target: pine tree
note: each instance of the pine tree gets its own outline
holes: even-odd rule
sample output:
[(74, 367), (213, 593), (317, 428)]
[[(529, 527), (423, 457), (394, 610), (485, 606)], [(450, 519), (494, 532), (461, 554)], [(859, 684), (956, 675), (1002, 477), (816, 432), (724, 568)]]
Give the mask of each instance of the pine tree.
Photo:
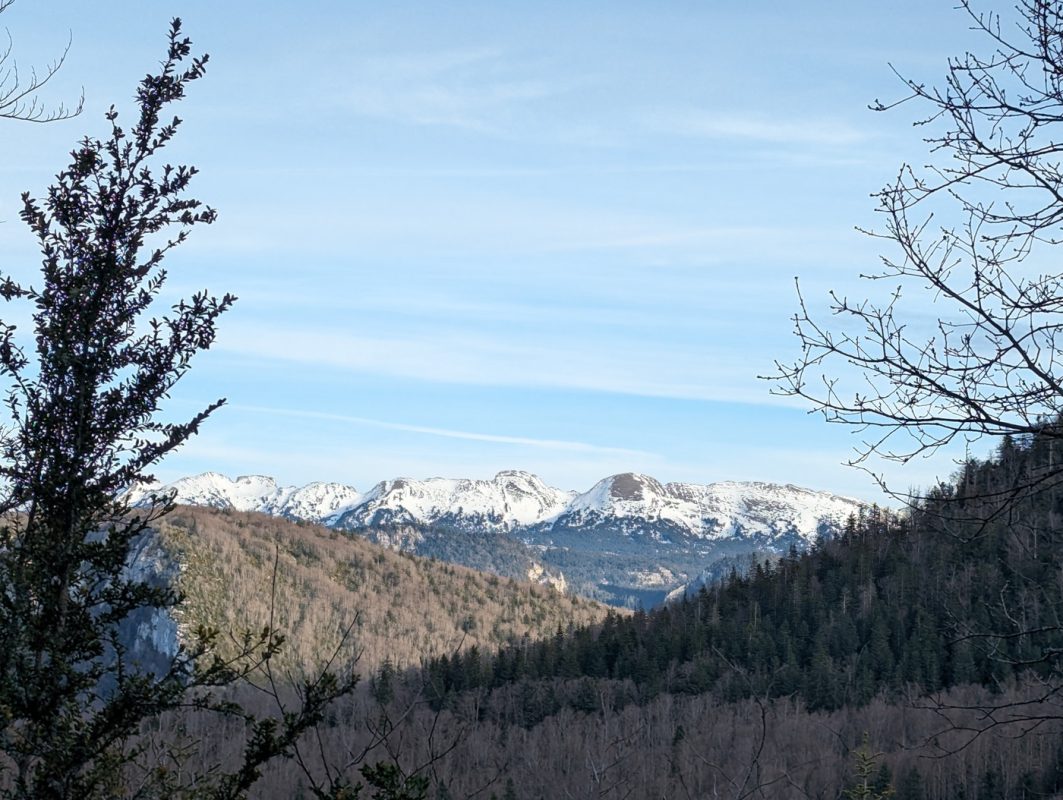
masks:
[(853, 783), (844, 793), (844, 797), (848, 800), (883, 800), (894, 797), (895, 793), (891, 786), (882, 784), (879, 761), (881, 754), (871, 752), (869, 741), (869, 734), (864, 732), (861, 745), (854, 753)]

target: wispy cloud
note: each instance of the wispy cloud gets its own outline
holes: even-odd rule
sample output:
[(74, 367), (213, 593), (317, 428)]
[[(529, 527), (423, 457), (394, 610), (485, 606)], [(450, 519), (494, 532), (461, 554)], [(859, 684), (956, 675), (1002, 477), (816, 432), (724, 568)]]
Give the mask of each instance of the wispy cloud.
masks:
[(541, 100), (563, 91), (563, 87), (537, 78), (519, 75), (506, 60), (502, 51), (492, 48), (477, 48), (436, 52), (378, 56), (365, 59), (357, 70), (357, 81), (346, 97), (349, 108), (358, 114), (407, 124), (450, 127), (485, 132), (501, 133), (509, 110), (514, 106)]
[(245, 325), (227, 331), (218, 349), (246, 360), (293, 363), (309, 369), (325, 368), (459, 385), (529, 387), (598, 392), (634, 396), (730, 402), (760, 405), (793, 405), (795, 401), (771, 396), (765, 383), (756, 379), (757, 372), (771, 370), (770, 358), (758, 365), (749, 353), (732, 353), (716, 348), (710, 351), (655, 342), (639, 343), (633, 340), (574, 343), (564, 336), (534, 341), (501, 340), (496, 334), (447, 333), (432, 329), (418, 336), (353, 336), (338, 331), (273, 329), (265, 325)]
[(298, 253), (302, 256), (330, 256), (347, 251), (354, 241), (362, 253), (376, 251), (387, 259), (415, 254), (420, 258), (458, 257), (505, 254), (549, 254), (584, 251), (638, 251), (656, 256), (666, 250), (694, 254), (712, 253), (717, 260), (732, 259), (822, 263), (823, 258), (837, 258), (839, 243), (860, 238), (851, 232), (849, 219), (838, 229), (827, 224), (731, 224), (713, 221), (706, 210), (705, 219), (647, 209), (609, 208), (606, 203), (594, 204), (562, 194), (546, 199), (514, 192), (469, 192), (466, 187), (428, 187), (417, 193), (392, 193), (386, 187), (376, 196), (337, 197), (333, 208), (293, 209), (262, 224), (267, 211), (252, 204), (232, 209), (217, 230), (206, 229), (190, 240), (188, 251), (209, 254), (237, 252), (259, 254)]
[(419, 446), (398, 447), (394, 441), (382, 442), (366, 441), (358, 437), (335, 437), (328, 443), (304, 435), (302, 444), (280, 449), (275, 440), (256, 446), (241, 444), (239, 439), (215, 432), (205, 432), (169, 458), (154, 474), (163, 483), (208, 470), (220, 471), (233, 476), (251, 473), (270, 475), (283, 485), (299, 485), (318, 480), (339, 481), (364, 489), (384, 479), (405, 476), (420, 478), (439, 476), (462, 478), (488, 478), (505, 469), (523, 469), (539, 476), (549, 485), (584, 491), (605, 476), (627, 471), (640, 471), (655, 475), (665, 468), (666, 460), (657, 455), (634, 456), (627, 452), (565, 451), (559, 456), (558, 452), (541, 448), (495, 448), (490, 446), (459, 448), (454, 446), (441, 448), (427, 439)]
[(830, 147), (847, 146), (862, 143), (869, 138), (867, 133), (842, 120), (815, 118), (771, 117), (689, 108), (683, 109), (660, 110), (647, 114), (648, 126), (656, 131), (674, 135), (762, 143)]
[(232, 410), (253, 413), (334, 422), (428, 435), (438, 437), (488, 443), (523, 446), (555, 451), (589, 454), (618, 455), (638, 457), (658, 457), (646, 451), (596, 445), (585, 442), (524, 437), (476, 432), (417, 425), (332, 413), (251, 405), (233, 404)]

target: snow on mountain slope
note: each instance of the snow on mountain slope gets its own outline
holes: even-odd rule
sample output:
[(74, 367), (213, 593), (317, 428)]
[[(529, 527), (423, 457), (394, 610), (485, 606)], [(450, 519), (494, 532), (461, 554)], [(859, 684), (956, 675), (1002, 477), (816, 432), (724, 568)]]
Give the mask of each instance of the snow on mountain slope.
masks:
[[(780, 555), (792, 546), (802, 549), (819, 537), (841, 531), (847, 517), (865, 505), (859, 501), (788, 485), (728, 482), (705, 485), (660, 482), (647, 475), (624, 473), (604, 478), (582, 495), (550, 487), (532, 473), (504, 470), (489, 480), (400, 478), (381, 482), (364, 495), (341, 484), (315, 483), (301, 488), (279, 487), (271, 477), (245, 476), (232, 480), (213, 472), (182, 479), (159, 489), (173, 490), (179, 503), (258, 511), (295, 519), (304, 519), (359, 533), (391, 547), (504, 574), (528, 571), (534, 581), (565, 581), (572, 592), (619, 605), (646, 606), (663, 600), (668, 591), (685, 584), (723, 558), (739, 558), (752, 552)], [(149, 490), (143, 486), (131, 493), (134, 501), (145, 497)]]
[(826, 528), (837, 529), (863, 505), (860, 501), (794, 486), (752, 482), (726, 482), (704, 485), (684, 483), (663, 484), (648, 475), (625, 473), (604, 478), (582, 495), (550, 487), (535, 475), (520, 471), (502, 471), (489, 480), (431, 478), (426, 480), (401, 478), (380, 482), (364, 495), (348, 485), (318, 482), (300, 488), (280, 486), (268, 476), (241, 476), (234, 480), (213, 472), (181, 479), (165, 486), (138, 487), (131, 493), (134, 503), (143, 500), (150, 491), (173, 490), (178, 503), (260, 512), (354, 529), (401, 525), (449, 525), (471, 530), (510, 531), (533, 527), (573, 529), (614, 525), (626, 528), (657, 525), (697, 538), (717, 540), (739, 536), (769, 538), (791, 534), (810, 542)]
[(437, 478), (418, 480), (403, 478), (381, 482), (368, 491), (358, 505), (338, 519), (337, 525), (344, 528), (355, 529), (387, 525), (423, 525), (444, 524), (495, 530), (510, 530), (539, 523), (551, 519), (564, 511), (575, 494), (546, 486), (537, 476), (522, 471), (502, 471), (490, 480), (451, 479)]
[(667, 484), (668, 492), (697, 509), (705, 535), (711, 538), (723, 538), (741, 533), (770, 535), (791, 532), (808, 541), (815, 540), (824, 527), (840, 529), (850, 515), (857, 513), (865, 503), (849, 498), (789, 485), (780, 485), (757, 482), (748, 483), (722, 482), (705, 486), (677, 483)]
[(815, 539), (824, 527), (839, 528), (850, 514), (855, 513), (863, 505), (860, 501), (798, 487), (754, 482), (725, 482), (706, 485), (679, 483), (662, 484), (651, 477), (630, 472), (604, 478), (587, 492), (576, 497), (564, 512), (553, 521), (552, 527), (575, 528), (619, 523), (664, 524), (696, 537), (718, 539), (742, 535), (776, 536), (782, 534), (795, 534), (807, 541)]
[(234, 480), (213, 471), (183, 478), (166, 485), (138, 486), (130, 491), (130, 501), (134, 504), (146, 501), (150, 494), (173, 491), (177, 503), (243, 511), (257, 511), (269, 514), (330, 524), (359, 501), (362, 496), (355, 488), (341, 484), (317, 482), (303, 487), (280, 487), (273, 478), (256, 475), (239, 477)]
[(277, 510), (263, 509), (267, 513), (276, 514), (290, 518), (321, 522), (331, 526), (341, 516), (359, 503), (362, 496), (354, 487), (332, 482), (314, 482), (300, 488), (281, 490), (289, 493), (285, 495)]
[(670, 522), (690, 530), (698, 529), (700, 522), (696, 509), (669, 493), (668, 488), (653, 478), (645, 475), (630, 473), (624, 473), (605, 478), (597, 483), (587, 492), (575, 498), (558, 521), (570, 527), (599, 524), (605, 520), (636, 520), (651, 523)]

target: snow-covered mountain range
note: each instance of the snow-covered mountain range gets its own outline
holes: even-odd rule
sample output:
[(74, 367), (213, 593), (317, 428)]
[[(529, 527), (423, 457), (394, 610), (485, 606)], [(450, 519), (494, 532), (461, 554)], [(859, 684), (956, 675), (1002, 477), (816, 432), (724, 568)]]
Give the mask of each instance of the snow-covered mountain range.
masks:
[(391, 525), (445, 525), (489, 531), (511, 530), (552, 520), (563, 514), (577, 494), (547, 486), (538, 476), (522, 471), (502, 471), (490, 480), (451, 479), (437, 478), (418, 480), (402, 478), (380, 482), (338, 519), (338, 526), (349, 529), (375, 528)]
[(864, 504), (857, 500), (793, 486), (753, 482), (727, 482), (710, 484), (662, 483), (647, 475), (627, 473), (606, 477), (582, 494), (554, 488), (528, 472), (502, 471), (489, 480), (401, 478), (383, 481), (362, 495), (353, 487), (335, 483), (313, 483), (303, 487), (282, 487), (266, 476), (243, 476), (233, 480), (214, 472), (181, 479), (165, 486), (137, 487), (131, 494), (134, 502), (143, 502), (151, 492), (173, 491), (179, 503), (261, 512), (312, 521), (361, 534), (398, 548), (509, 574), (527, 574), (531, 569), (564, 572), (571, 588), (580, 593), (617, 602), (649, 604), (698, 575), (716, 560), (755, 552), (782, 553), (792, 545), (802, 549), (821, 535), (830, 535)]
[(215, 472), (207, 472), (199, 475), (182, 478), (169, 484), (139, 485), (130, 491), (130, 502), (134, 504), (146, 502), (152, 493), (173, 492), (177, 503), (243, 511), (254, 511), (299, 520), (305, 520), (329, 525), (360, 501), (361, 494), (352, 487), (337, 483), (315, 482), (302, 487), (282, 487), (271, 477), (255, 475), (232, 479)]
[(724, 482), (705, 485), (682, 483), (662, 484), (647, 475), (625, 473), (604, 478), (588, 491), (573, 498), (563, 512), (550, 522), (550, 528), (586, 528), (619, 523), (622, 528), (651, 535), (671, 531), (678, 534), (717, 540), (739, 536), (776, 538), (792, 534), (809, 543), (829, 528), (838, 527), (862, 505), (861, 501), (793, 486), (754, 482)]

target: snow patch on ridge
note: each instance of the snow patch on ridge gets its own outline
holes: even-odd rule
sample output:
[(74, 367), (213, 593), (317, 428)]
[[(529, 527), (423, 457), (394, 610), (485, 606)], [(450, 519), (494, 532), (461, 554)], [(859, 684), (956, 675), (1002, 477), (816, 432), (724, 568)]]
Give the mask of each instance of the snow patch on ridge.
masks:
[(571, 502), (566, 512), (557, 518), (555, 524), (572, 528), (625, 520), (655, 524), (665, 523), (695, 537), (713, 540), (742, 536), (777, 537), (791, 532), (808, 541), (815, 540), (823, 527), (840, 527), (849, 515), (857, 512), (863, 503), (853, 499), (793, 486), (754, 482), (723, 482), (705, 485), (682, 483), (662, 484), (650, 476), (632, 473), (624, 473), (603, 479)]
[(537, 476), (521, 471), (502, 471), (490, 480), (432, 478), (425, 480), (402, 478), (381, 482), (368, 491), (359, 504), (339, 520), (342, 527), (352, 528), (371, 527), (378, 525), (455, 523), (464, 519), (488, 530), (509, 530), (538, 523), (562, 513), (575, 494), (546, 486)]
[(649, 475), (625, 472), (602, 479), (582, 494), (550, 487), (528, 471), (506, 470), (488, 480), (435, 478), (421, 480), (398, 478), (380, 482), (363, 495), (344, 484), (318, 482), (302, 487), (280, 487), (271, 477), (254, 475), (231, 479), (213, 472), (181, 479), (165, 486), (137, 487), (131, 494), (131, 502), (144, 502), (151, 492), (173, 491), (179, 503), (254, 511), (312, 521), (351, 530), (391, 528), (398, 526), (440, 526), (480, 532), (542, 531), (610, 526), (631, 533), (640, 533), (668, 545), (674, 534), (712, 542), (738, 537), (774, 540), (790, 535), (811, 543), (826, 529), (841, 529), (847, 517), (865, 505), (862, 501), (794, 486), (754, 482), (723, 482), (705, 485), (685, 483), (661, 483)]
[(257, 475), (242, 476), (232, 479), (215, 472), (207, 472), (199, 475), (183, 478), (168, 484), (141, 485), (133, 488), (128, 495), (133, 505), (147, 502), (151, 494), (173, 493), (177, 503), (241, 511), (255, 511), (293, 519), (299, 519), (330, 524), (360, 501), (362, 495), (353, 487), (335, 483), (314, 482), (303, 487), (280, 487), (272, 477)]

